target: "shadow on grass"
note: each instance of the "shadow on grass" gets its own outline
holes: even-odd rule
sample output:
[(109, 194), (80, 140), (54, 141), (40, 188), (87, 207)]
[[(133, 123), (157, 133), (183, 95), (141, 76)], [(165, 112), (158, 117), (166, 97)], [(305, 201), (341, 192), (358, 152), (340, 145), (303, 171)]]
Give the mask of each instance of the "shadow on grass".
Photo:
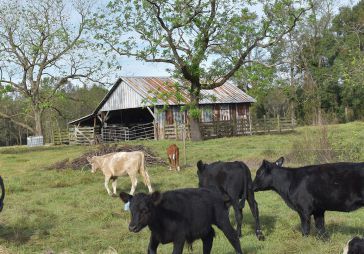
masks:
[[(325, 224), (326, 233), (323, 235), (319, 235), (313, 221), (311, 221), (310, 237), (311, 236), (317, 237), (317, 239), (324, 241), (326, 241), (330, 239), (332, 234), (337, 233), (339, 233), (350, 237), (360, 234), (358, 233), (363, 231), (363, 227), (357, 226), (350, 226), (346, 225), (343, 223), (333, 223)], [(301, 232), (301, 224), (297, 224), (294, 229), (298, 231), (299, 232)]]
[(38, 235), (39, 238), (44, 238), (48, 236), (50, 234), (49, 230), (54, 226), (50, 225), (46, 228), (41, 228), (37, 225), (30, 226), (30, 225), (23, 226), (21, 225), (5, 226), (7, 225), (0, 225), (0, 238), (1, 238), (16, 245), (21, 245), (27, 243), (33, 235)]
[(3, 239), (16, 245), (21, 245), (27, 243), (32, 237), (36, 237), (39, 239), (47, 238), (50, 234), (50, 230), (56, 222), (56, 217), (52, 214), (42, 210), (38, 209), (39, 210), (28, 210), (29, 216), (27, 217), (22, 217), (13, 224), (9, 225), (0, 224), (0, 239)]
[(16, 225), (14, 226), (10, 226), (0, 225), (0, 238), (1, 238), (9, 242), (11, 242), (17, 245), (26, 244), (24, 243), (28, 242), (31, 237), (35, 232), (37, 228), (33, 228), (25, 226)]
[(350, 226), (346, 225), (343, 223), (330, 223), (326, 225), (326, 231), (330, 234), (334, 234), (332, 233), (338, 232), (342, 234), (350, 236), (350, 237), (356, 235), (360, 232), (363, 232), (363, 227), (357, 226)]

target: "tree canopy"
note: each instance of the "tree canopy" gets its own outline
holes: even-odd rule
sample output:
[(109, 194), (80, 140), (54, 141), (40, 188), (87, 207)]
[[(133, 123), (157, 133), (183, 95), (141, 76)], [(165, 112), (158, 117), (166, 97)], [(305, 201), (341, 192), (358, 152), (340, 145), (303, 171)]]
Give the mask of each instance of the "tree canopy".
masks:
[[(246, 64), (255, 61), (264, 62), (264, 55), (252, 60), (251, 53), (271, 47), (277, 43), (294, 28), (300, 18), (310, 6), (300, 5), (301, 1), (281, 0), (259, 4), (253, 1), (219, 0), (194, 0), (180, 1), (144, 0), (140, 1), (124, 0), (115, 0), (108, 4), (105, 12), (96, 16), (94, 24), (98, 31), (96, 38), (108, 50), (148, 62), (161, 62), (171, 64), (174, 74), (186, 81), (190, 93), (191, 101), (190, 109), (191, 117), (191, 134), (194, 140), (200, 138), (196, 111), (202, 88), (213, 88), (221, 85), (233, 76), (237, 70)], [(259, 13), (253, 9), (261, 9)]]

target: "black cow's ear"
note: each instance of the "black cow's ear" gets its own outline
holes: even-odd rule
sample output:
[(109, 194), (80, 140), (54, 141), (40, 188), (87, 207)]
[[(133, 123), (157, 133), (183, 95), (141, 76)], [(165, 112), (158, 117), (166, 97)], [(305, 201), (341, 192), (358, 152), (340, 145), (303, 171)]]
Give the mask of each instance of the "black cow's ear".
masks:
[(266, 172), (270, 172), (270, 171), (272, 167), (272, 163), (264, 159), (262, 163), (261, 169), (262, 167)]
[(275, 163), (277, 166), (281, 167), (282, 166), (284, 162), (284, 158), (282, 157), (280, 157)]
[(157, 192), (153, 192), (151, 195), (151, 198), (152, 202), (155, 206), (159, 204), (162, 200), (162, 195), (159, 191), (155, 191)]
[(205, 167), (204, 166), (204, 162), (203, 164), (202, 160), (199, 160), (197, 163), (197, 165), (198, 171), (202, 172), (203, 171)]
[(129, 194), (124, 192), (120, 192), (119, 196), (120, 198), (124, 203), (128, 203), (133, 197), (133, 196)]

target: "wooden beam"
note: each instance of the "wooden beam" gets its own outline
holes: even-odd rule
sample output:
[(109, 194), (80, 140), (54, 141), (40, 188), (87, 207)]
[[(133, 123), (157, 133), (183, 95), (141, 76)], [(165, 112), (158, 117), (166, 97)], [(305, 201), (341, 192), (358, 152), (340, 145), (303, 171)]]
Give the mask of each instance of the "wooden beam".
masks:
[(155, 120), (156, 118), (153, 112), (149, 106), (147, 106), (147, 108), (150, 113), (153, 117)]

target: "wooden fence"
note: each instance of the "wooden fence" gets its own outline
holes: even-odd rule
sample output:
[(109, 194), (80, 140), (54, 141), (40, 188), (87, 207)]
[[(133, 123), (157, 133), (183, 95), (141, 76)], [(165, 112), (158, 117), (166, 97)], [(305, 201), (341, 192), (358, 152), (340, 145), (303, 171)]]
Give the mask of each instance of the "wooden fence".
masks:
[(59, 130), (54, 130), (53, 133), (52, 139), (52, 143), (56, 145), (68, 144), (70, 143), (70, 139), (69, 132), (68, 130), (63, 130), (57, 129)]
[(129, 127), (122, 126), (118, 125), (109, 126), (105, 127), (102, 128), (101, 137), (102, 142), (107, 143), (122, 141), (130, 140), (145, 139), (154, 139), (154, 124), (152, 123), (148, 123), (146, 124), (140, 124)]
[[(101, 129), (98, 127), (74, 127), (69, 129), (69, 131), (62, 131), (54, 132), (53, 141), (54, 144), (92, 144), (104, 142), (105, 143), (117, 142), (129, 140), (144, 139), (167, 139), (182, 140), (191, 138), (189, 125), (173, 125), (155, 126), (153, 122), (145, 124), (140, 124), (129, 127), (118, 125), (108, 126)], [(202, 139), (208, 139), (222, 137), (261, 134), (277, 133), (291, 131), (294, 129), (294, 125), (289, 118), (284, 118), (278, 117), (276, 118), (248, 119), (242, 119), (235, 121), (219, 121), (200, 123), (200, 128)]]
[(74, 127), (69, 129), (69, 143), (72, 144), (83, 144), (81, 145), (90, 144), (94, 144), (99, 143), (98, 137), (100, 132), (100, 128), (98, 127), (78, 127)]
[(219, 121), (200, 123), (200, 127), (201, 133), (203, 139), (208, 139), (221, 137), (238, 136), (243, 135), (264, 134), (291, 131), (294, 129), (294, 125), (292, 124), (291, 119), (278, 117), (276, 118), (250, 119), (242, 119), (235, 121), (232, 120), (228, 121)]
[(190, 126), (185, 124), (177, 125), (178, 124), (166, 125), (166, 124), (162, 126), (157, 124), (156, 127), (156, 135), (157, 139), (172, 139), (177, 140), (190, 139)]

